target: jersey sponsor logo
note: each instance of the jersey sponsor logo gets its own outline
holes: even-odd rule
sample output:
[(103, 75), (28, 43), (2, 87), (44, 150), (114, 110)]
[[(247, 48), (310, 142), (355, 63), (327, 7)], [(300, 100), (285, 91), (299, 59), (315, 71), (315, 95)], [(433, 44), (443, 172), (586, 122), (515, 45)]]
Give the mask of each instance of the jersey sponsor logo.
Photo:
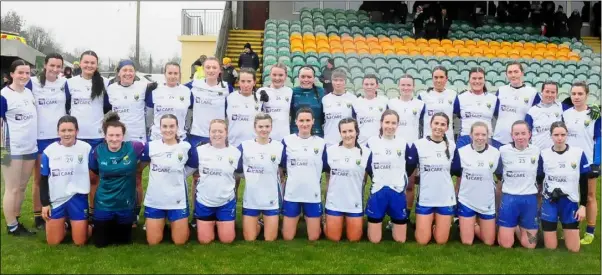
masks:
[(399, 125), (397, 126), (404, 126), (404, 127), (408, 125), (408, 121), (402, 119), (399, 121)]
[(548, 132), (550, 130), (550, 126), (536, 126), (535, 128), (535, 132), (539, 133)]
[(375, 120), (375, 118), (371, 117), (362, 117), (359, 119), (359, 123), (360, 125), (366, 123), (373, 123)]
[(465, 118), (482, 118), (484, 115), (482, 113), (476, 112), (465, 112)]
[(250, 116), (248, 115), (237, 114), (233, 114), (232, 117), (232, 121), (250, 121)]
[(164, 173), (168, 173), (170, 172), (170, 168), (168, 167), (164, 167), (154, 164), (152, 164), (151, 167), (151, 171), (153, 172)]
[(329, 113), (325, 115), (325, 119), (342, 119), (342, 114), (340, 113)]
[(517, 109), (515, 107), (506, 105), (501, 105), (500, 109), (502, 110), (500, 111), (507, 112), (516, 113), (517, 111)]
[(348, 170), (340, 169), (331, 169), (331, 176), (337, 176), (348, 177), (350, 176), (350, 172)]
[(156, 105), (155, 108), (155, 112), (174, 112), (174, 108), (172, 107), (166, 107), (158, 105)]
[(306, 159), (290, 159), (290, 165), (293, 166), (307, 166), (309, 165), (309, 161)]
[(422, 167), (424, 172), (440, 172), (445, 170), (445, 167), (442, 165), (425, 165), (423, 166)]
[(49, 98), (39, 98), (38, 101), (38, 105), (42, 106), (43, 105), (51, 105), (59, 103), (57, 99)]
[(466, 172), (465, 174), (464, 172), (464, 178), (467, 180), (479, 181), (483, 181), (484, 178), (483, 175), (479, 174), (471, 173)]
[(251, 173), (260, 174), (264, 174), (265, 171), (263, 167), (252, 166), (248, 166), (246, 172)]
[(73, 101), (74, 105), (90, 105), (92, 103), (92, 99), (78, 98), (74, 98)]
[(373, 169), (375, 170), (380, 169), (384, 169), (386, 170), (391, 169), (391, 163), (389, 162), (374, 162), (373, 165)]
[(212, 104), (212, 100), (207, 98), (195, 97), (195, 103), (201, 104), (204, 105), (210, 105)]
[(524, 172), (516, 171), (518, 172), (510, 171), (506, 171), (506, 172), (505, 176), (509, 178), (524, 178), (526, 177), (526, 173)]
[(222, 176), (222, 170), (220, 169), (215, 169), (204, 167), (201, 172), (204, 174), (212, 176)]
[(73, 169), (62, 168), (60, 169), (52, 169), (51, 172), (52, 177), (69, 176), (73, 176), (74, 172)]
[(20, 114), (15, 114), (15, 120), (18, 121), (24, 121), (28, 120), (33, 119), (34, 115), (33, 113), (18, 113)]
[(565, 176), (554, 176), (548, 175), (547, 178), (548, 181), (559, 183), (566, 183), (568, 182), (568, 178)]
[(121, 107), (113, 106), (113, 111), (117, 113), (117, 114), (128, 113), (129, 113), (129, 108), (125, 107)]
[(283, 112), (283, 109), (281, 108), (269, 107), (265, 107), (265, 111), (268, 113), (274, 113)]

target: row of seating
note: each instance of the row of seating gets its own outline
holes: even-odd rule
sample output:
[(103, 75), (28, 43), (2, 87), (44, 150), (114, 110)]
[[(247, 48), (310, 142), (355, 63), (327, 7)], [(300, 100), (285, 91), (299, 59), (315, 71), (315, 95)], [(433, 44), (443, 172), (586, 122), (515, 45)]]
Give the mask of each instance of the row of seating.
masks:
[(488, 23), (478, 27), (474, 27), (475, 24), (464, 21), (458, 20), (454, 20), (450, 27), (450, 30), (455, 31), (457, 30), (467, 32), (471, 31), (475, 32), (479, 34), (498, 33), (504, 32), (510, 34), (516, 33), (517, 34), (533, 34), (540, 35), (540, 29), (532, 26), (525, 26), (521, 24), (503, 23), (496, 22)]

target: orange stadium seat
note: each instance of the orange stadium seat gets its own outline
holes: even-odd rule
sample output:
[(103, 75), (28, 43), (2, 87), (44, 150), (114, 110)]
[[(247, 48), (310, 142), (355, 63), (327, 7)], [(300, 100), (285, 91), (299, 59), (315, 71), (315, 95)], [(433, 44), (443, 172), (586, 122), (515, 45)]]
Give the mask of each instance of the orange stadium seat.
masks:
[(518, 48), (522, 48), (520, 49), (524, 48), (524, 47), (523, 43), (519, 42), (513, 42), (512, 45), (513, 48), (517, 49)]
[(477, 43), (475, 41), (471, 40), (467, 40), (467, 42), (466, 40), (464, 44), (465, 46), (466, 47), (476, 47)]
[(477, 41), (476, 45), (479, 47), (483, 46), (487, 47), (489, 43), (486, 41), (481, 40)]
[(379, 41), (377, 40), (379, 39), (373, 36), (369, 36), (371, 37), (367, 37), (366, 40), (367, 43), (374, 42), (378, 43)]
[(341, 42), (341, 38), (339, 36), (335, 35), (331, 35), (330, 37), (329, 35), (329, 41), (331, 42), (336, 41)]
[(397, 49), (396, 52), (397, 55), (408, 55), (408, 51), (405, 49)]
[(442, 41), (441, 39), (440, 45), (448, 45), (453, 46), (453, 44), (452, 40), (447, 39), (443, 39)]
[(399, 42), (404, 43), (404, 40), (401, 38), (397, 37), (393, 37), (392, 39), (391, 37), (391, 42), (396, 43), (394, 42)]
[(385, 42), (389, 42), (389, 43), (393, 41), (390, 39), (391, 38), (384, 36), (382, 36), (378, 38), (380, 43)]
[(383, 53), (386, 55), (395, 55), (395, 51), (387, 49), (386, 51), (385, 49)]
[(546, 48), (549, 50), (556, 50), (558, 49), (558, 45), (557, 45), (553, 43), (548, 43)]
[(512, 46), (511, 42), (506, 41), (502, 41), (500, 44), (500, 45), (503, 49), (505, 47), (510, 47)]
[(462, 46), (464, 45), (464, 41), (462, 40), (454, 40), (453, 43), (454, 48), (456, 45), (462, 45)]
[(404, 43), (411, 43), (416, 44), (416, 40), (414, 38), (408, 37), (406, 38), (404, 38)]
[(542, 43), (536, 43), (535, 46), (536, 49), (540, 49), (545, 50), (547, 48), (546, 44)]
[(524, 43), (523, 47), (526, 49), (535, 49), (535, 43), (529, 42), (525, 42), (527, 43)]
[(489, 47), (494, 47), (498, 46), (496, 47), (501, 47), (501, 46), (500, 42), (495, 41), (491, 41), (490, 43), (489, 41)]
[(354, 41), (355, 43), (362, 42), (366, 42), (366, 41), (365, 37), (357, 35), (354, 37)]
[(440, 40), (436, 39), (429, 39), (428, 42), (429, 46), (437, 46), (441, 45), (441, 44)]

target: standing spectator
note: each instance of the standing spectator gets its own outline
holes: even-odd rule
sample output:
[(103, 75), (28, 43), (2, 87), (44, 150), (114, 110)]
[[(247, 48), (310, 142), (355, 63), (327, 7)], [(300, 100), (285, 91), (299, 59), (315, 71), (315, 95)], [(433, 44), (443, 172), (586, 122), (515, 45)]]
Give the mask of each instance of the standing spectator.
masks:
[(319, 76), (319, 80), (323, 83), (323, 87), (325, 91), (325, 96), (333, 91), (333, 87), (331, 82), (331, 78), (332, 72), (334, 68), (334, 60), (330, 57), (327, 61), (326, 66), (322, 72), (320, 78)]
[[(203, 64), (207, 57), (206, 55), (202, 55), (196, 60), (195, 60), (191, 66), (191, 74), (190, 78), (193, 79), (195, 74), (198, 70), (198, 68), (203, 68)], [(204, 76), (204, 73), (203, 74)]]
[(414, 34), (416, 38), (419, 38), (423, 36), (423, 32), (425, 20), (425, 13), (424, 15), (422, 6), (418, 6), (415, 14), (413, 23), (414, 27)]
[(533, 26), (541, 26), (542, 22), (542, 17), (541, 13), (542, 11), (542, 7), (539, 1), (533, 1), (531, 7), (531, 13), (530, 18)]
[(245, 43), (243, 51), (240, 55), (238, 62), (239, 68), (251, 68), (256, 71), (258, 71), (257, 70), (259, 66), (259, 58), (257, 54), (253, 51), (251, 46), (250, 43)]
[(73, 63), (74, 67), (73, 70), (72, 75), (75, 76), (81, 75), (82, 70), (81, 69), (78, 61), (76, 61)]
[(452, 23), (450, 18), (448, 17), (446, 8), (442, 8), (440, 18), (437, 20), (439, 33), (439, 39), (446, 39), (448, 36), (449, 30), (451, 26)]
[(500, 23), (504, 23), (508, 22), (508, 18), (509, 14), (507, 9), (507, 5), (506, 1), (501, 1), (498, 3), (497, 12), (497, 19)]
[(545, 36), (550, 37), (554, 36), (555, 35), (554, 24), (554, 6), (555, 6), (553, 2), (546, 1), (542, 3), (542, 6), (544, 10), (542, 14), (543, 16), (543, 22), (545, 25)]
[(566, 15), (563, 10), (563, 8), (560, 4), (556, 13), (554, 16), (554, 31), (558, 37), (564, 37), (568, 36), (568, 26), (567, 28), (568, 19)]
[(63, 73), (63, 77), (64, 77), (68, 79), (72, 78), (73, 74), (72, 72), (72, 68), (70, 67), (65, 67)]
[(593, 25), (592, 23), (593, 32), (594, 36), (601, 37), (601, 2), (599, 1), (593, 5)]
[(238, 74), (236, 70), (231, 64), (231, 59), (227, 57), (223, 57), (223, 66), (221, 76), (223, 81), (227, 82), (230, 86), (234, 87), (234, 84), (237, 78), (238, 78)]
[(399, 5), (399, 11), (400, 24), (405, 24), (407, 19), (408, 11), (408, 6), (406, 2), (407, 1), (401, 1)]
[(425, 33), (424, 38), (428, 40), (429, 39), (436, 39), (437, 37), (437, 32), (438, 28), (437, 23), (434, 16), (430, 16), (428, 20), (425, 25), (424, 30), (425, 28), (424, 33)]
[(9, 74), (5, 72), (3, 73), (2, 74), (2, 82), (0, 86), (0, 88), (4, 88), (5, 86), (9, 85)]
[(579, 41), (581, 38), (580, 34), (583, 23), (581, 17), (578, 10), (575, 9), (572, 13), (569, 19), (569, 37), (573, 38), (577, 38)]

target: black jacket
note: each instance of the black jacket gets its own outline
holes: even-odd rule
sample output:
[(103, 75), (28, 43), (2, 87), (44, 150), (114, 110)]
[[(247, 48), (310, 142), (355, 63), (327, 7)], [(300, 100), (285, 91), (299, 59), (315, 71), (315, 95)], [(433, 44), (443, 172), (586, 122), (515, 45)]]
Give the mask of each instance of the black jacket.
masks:
[(244, 52), (240, 54), (238, 62), (239, 68), (243, 68), (245, 67), (252, 68), (255, 70), (257, 70), (259, 66), (259, 60), (258, 56), (255, 52), (251, 51), (247, 53)]

